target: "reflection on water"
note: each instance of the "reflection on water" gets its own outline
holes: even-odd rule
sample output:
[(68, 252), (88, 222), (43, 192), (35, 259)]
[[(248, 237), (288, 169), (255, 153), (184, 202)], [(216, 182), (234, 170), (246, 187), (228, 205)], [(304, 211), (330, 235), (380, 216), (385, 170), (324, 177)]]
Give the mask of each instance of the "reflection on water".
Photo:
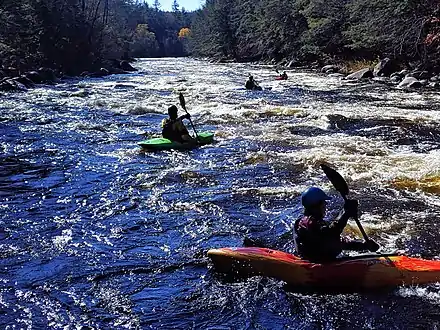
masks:
[[(370, 235), (388, 250), (404, 249), (408, 254), (434, 258), (439, 256), (438, 230), (439, 198), (439, 95), (432, 93), (404, 92), (383, 86), (346, 82), (305, 72), (290, 72), (288, 81), (274, 81), (276, 74), (268, 67), (235, 64), (215, 65), (188, 59), (154, 59), (137, 61), (139, 72), (128, 75), (116, 75), (100, 79), (72, 80), (56, 86), (43, 86), (24, 93), (3, 95), (0, 107), (0, 262), (0, 327), (5, 328), (194, 328), (236, 329), (307, 328), (431, 328), (439, 325), (438, 317), (439, 289), (437, 284), (421, 288), (400, 288), (390, 293), (342, 295), (307, 295), (286, 291), (279, 281), (258, 277), (231, 283), (213, 272), (206, 256), (208, 248), (241, 245), (245, 235), (269, 239), (280, 246), (289, 246), (275, 238), (289, 230), (301, 211), (299, 195), (310, 184), (323, 186), (335, 197), (330, 206), (330, 213), (335, 214), (343, 203), (318, 167), (322, 161), (332, 164), (347, 178), (354, 197), (361, 199), (362, 220)], [(136, 142), (160, 132), (160, 124), (169, 105), (178, 103), (178, 92), (184, 92), (188, 108), (199, 131), (216, 131), (216, 143), (193, 151), (141, 153)], [(253, 74), (265, 89), (262, 93), (246, 91), (243, 85), (249, 73)], [(353, 224), (347, 230), (347, 234), (360, 235)]]

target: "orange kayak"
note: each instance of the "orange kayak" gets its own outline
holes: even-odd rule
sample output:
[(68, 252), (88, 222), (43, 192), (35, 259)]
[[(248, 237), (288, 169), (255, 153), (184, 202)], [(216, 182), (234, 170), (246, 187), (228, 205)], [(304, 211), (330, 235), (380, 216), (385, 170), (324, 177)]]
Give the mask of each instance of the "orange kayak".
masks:
[(378, 254), (341, 258), (334, 262), (322, 264), (312, 263), (285, 252), (265, 248), (247, 247), (229, 248), (212, 249), (208, 251), (208, 255), (212, 261), (216, 271), (233, 275), (246, 276), (261, 275), (275, 278), (286, 282), (289, 286), (319, 289), (367, 289), (388, 288), (403, 285), (413, 285), (440, 282), (440, 261), (419, 259), (400, 255), (384, 255)]

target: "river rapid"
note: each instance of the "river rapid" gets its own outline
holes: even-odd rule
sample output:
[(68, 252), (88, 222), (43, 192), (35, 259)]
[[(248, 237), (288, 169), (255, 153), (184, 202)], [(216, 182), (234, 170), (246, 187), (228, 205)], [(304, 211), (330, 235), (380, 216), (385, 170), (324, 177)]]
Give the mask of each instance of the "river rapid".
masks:
[[(435, 259), (440, 256), (439, 224), (440, 198), (440, 93), (399, 90), (379, 84), (348, 82), (303, 71), (290, 71), (288, 81), (275, 81), (276, 72), (269, 67), (240, 64), (212, 64), (191, 59), (141, 59), (133, 65), (140, 71), (127, 75), (115, 75), (100, 79), (68, 80), (54, 86), (41, 86), (24, 93), (4, 94), (0, 99), (0, 328), (5, 329), (311, 329), (357, 328), (390, 329), (414, 328), (437, 329), (440, 325), (440, 285), (398, 288), (392, 291), (355, 294), (308, 294), (289, 291), (277, 280), (260, 277), (230, 282), (214, 272), (205, 252), (211, 248), (242, 245), (244, 236), (267, 238), (280, 249), (291, 249), (291, 242), (278, 240), (301, 214), (300, 193), (309, 185), (319, 185), (334, 197), (329, 206), (330, 217), (338, 212), (343, 203), (318, 166), (322, 161), (333, 165), (348, 181), (353, 197), (360, 200), (361, 220), (366, 230), (387, 252), (401, 250), (409, 255)], [(147, 136), (160, 135), (160, 123), (170, 105), (178, 103), (178, 92), (185, 94), (188, 109), (198, 131), (216, 131), (215, 143), (192, 151), (143, 153), (136, 144)], [(246, 91), (243, 87), (249, 73), (266, 89), (262, 92)], [(355, 224), (351, 223), (346, 234), (359, 237)]]

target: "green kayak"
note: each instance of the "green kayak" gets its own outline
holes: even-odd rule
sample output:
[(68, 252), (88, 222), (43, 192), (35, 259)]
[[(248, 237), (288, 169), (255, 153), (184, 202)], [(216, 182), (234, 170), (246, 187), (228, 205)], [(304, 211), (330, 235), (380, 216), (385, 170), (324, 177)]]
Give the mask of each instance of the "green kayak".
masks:
[(200, 146), (212, 143), (214, 139), (214, 133), (207, 132), (203, 132), (198, 134), (198, 142), (194, 143), (183, 143), (172, 141), (168, 139), (164, 138), (154, 138), (142, 141), (138, 143), (142, 148), (151, 151), (176, 149), (177, 150), (186, 150), (193, 149)]

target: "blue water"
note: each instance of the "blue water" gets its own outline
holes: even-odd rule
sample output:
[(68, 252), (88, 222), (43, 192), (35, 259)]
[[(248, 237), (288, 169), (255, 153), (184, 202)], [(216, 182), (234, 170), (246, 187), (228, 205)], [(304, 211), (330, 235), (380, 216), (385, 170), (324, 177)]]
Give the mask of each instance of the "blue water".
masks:
[[(209, 248), (241, 245), (245, 236), (268, 239), (276, 247), (289, 250), (292, 242), (277, 240), (301, 213), (299, 194), (310, 184), (320, 185), (334, 196), (328, 213), (336, 214), (342, 202), (319, 169), (319, 162), (326, 161), (334, 164), (348, 180), (355, 197), (361, 199), (362, 219), (369, 233), (388, 251), (400, 249), (409, 254), (432, 258), (439, 257), (438, 229), (439, 199), (435, 192), (394, 186), (392, 181), (404, 177), (417, 183), (424, 177), (438, 176), (439, 97), (434, 93), (405, 92), (382, 86), (344, 83), (309, 72), (291, 72), (288, 82), (273, 81), (275, 74), (271, 68), (238, 64), (216, 65), (189, 59), (138, 60), (139, 72), (100, 79), (70, 80), (54, 86), (42, 86), (27, 92), (0, 95), (0, 329), (120, 329), (254, 329), (419, 328), (436, 329), (440, 324), (440, 288), (437, 284), (421, 287), (397, 288), (391, 292), (329, 295), (290, 292), (277, 280), (259, 277), (238, 281), (230, 281), (215, 273), (206, 255)], [(143, 138), (160, 133), (160, 124), (169, 105), (178, 103), (178, 92), (185, 93), (188, 108), (199, 131), (216, 131), (216, 143), (195, 150), (145, 153), (137, 145)], [(260, 93), (249, 92), (242, 88), (248, 73), (252, 73), (266, 90)]]

